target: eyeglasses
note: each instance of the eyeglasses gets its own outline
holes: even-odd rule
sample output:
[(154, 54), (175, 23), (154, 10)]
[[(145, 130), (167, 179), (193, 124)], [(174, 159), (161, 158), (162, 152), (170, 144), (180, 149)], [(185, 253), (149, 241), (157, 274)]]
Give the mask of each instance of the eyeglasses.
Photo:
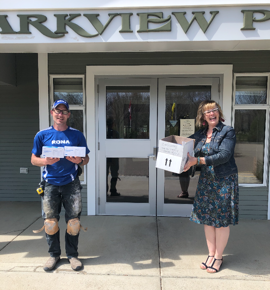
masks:
[(208, 115), (213, 112), (214, 113), (218, 111), (220, 109), (216, 108), (215, 109), (209, 110), (204, 112), (204, 114)]
[(63, 113), (61, 114), (66, 115), (70, 112), (67, 110), (61, 110), (55, 109), (53, 110), (57, 115)]

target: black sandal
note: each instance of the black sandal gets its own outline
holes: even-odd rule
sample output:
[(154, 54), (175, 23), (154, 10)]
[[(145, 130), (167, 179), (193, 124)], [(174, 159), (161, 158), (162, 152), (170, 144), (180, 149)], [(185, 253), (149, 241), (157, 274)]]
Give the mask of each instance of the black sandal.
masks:
[(183, 191), (181, 194), (177, 195), (177, 198), (188, 198), (189, 196), (188, 192), (187, 191)]
[[(216, 272), (212, 272), (206, 271), (209, 273), (215, 273), (219, 272), (223, 263), (223, 258), (219, 259), (214, 258), (212, 265), (209, 267), (207, 268), (210, 269), (211, 269), (215, 271)], [(220, 265), (219, 270), (218, 270), (212, 266), (214, 266), (216, 260), (221, 260), (222, 261)]]
[(208, 255), (208, 256), (205, 262), (203, 262), (200, 264), (206, 267), (204, 268), (203, 269), (200, 265), (200, 267), (202, 270), (206, 270), (208, 268), (207, 263), (207, 262), (210, 257), (215, 257), (213, 256)]

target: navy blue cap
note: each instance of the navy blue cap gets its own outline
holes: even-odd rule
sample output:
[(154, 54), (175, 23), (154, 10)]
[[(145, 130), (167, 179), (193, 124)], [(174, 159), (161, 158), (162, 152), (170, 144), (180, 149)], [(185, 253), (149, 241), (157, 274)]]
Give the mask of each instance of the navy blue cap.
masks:
[(69, 110), (69, 105), (65, 100), (61, 99), (60, 99), (56, 101), (55, 101), (53, 105), (52, 104), (52, 109), (55, 109), (58, 105), (62, 104), (66, 106), (67, 110)]

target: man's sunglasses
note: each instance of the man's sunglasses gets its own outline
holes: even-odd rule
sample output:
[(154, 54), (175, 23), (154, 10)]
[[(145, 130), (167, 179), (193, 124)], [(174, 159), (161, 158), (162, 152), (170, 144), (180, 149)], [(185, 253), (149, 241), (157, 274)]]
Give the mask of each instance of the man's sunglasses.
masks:
[(70, 112), (67, 110), (62, 110), (54, 109), (53, 111), (57, 114), (61, 114), (62, 113), (64, 115), (66, 115)]

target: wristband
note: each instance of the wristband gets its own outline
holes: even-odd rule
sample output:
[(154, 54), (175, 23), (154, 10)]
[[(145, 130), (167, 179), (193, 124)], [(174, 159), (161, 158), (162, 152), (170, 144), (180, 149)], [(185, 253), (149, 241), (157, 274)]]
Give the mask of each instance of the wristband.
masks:
[(82, 159), (80, 163), (78, 164), (79, 166), (83, 164), (84, 159), (82, 158), (80, 159)]
[(200, 163), (200, 157), (197, 157), (197, 165), (201, 164)]

